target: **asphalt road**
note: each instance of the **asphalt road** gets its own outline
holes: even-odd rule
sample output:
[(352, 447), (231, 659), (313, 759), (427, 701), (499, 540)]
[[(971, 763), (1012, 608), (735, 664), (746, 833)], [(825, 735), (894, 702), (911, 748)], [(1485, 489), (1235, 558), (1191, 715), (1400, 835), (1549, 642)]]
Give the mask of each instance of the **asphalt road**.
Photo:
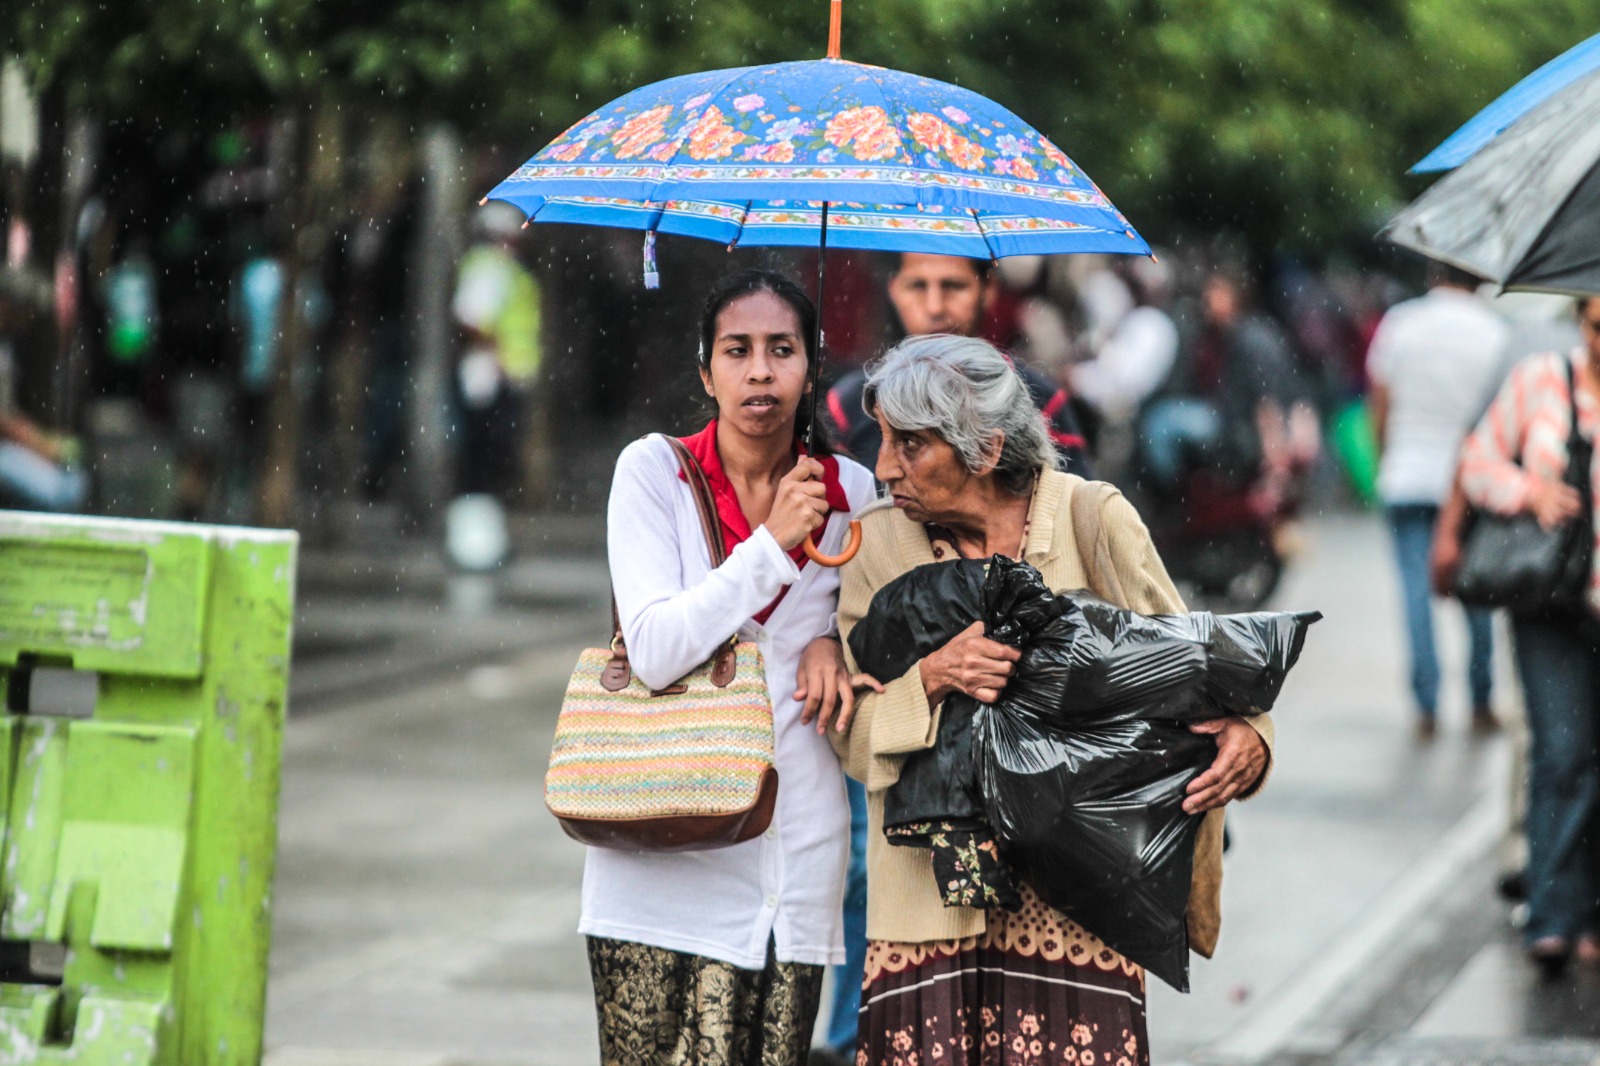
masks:
[[(604, 638), (604, 601), (584, 604), (574, 590), (603, 586), (603, 568), (595, 560), (569, 559), (545, 566), (546, 577), (568, 591), (557, 607), (526, 597), (488, 613), (350, 594), (366, 613), (346, 650), (325, 651), (309, 679), (308, 712), (292, 708), (287, 732), (268, 1028), (269, 1066), (572, 1066), (595, 1061), (592, 1004), (576, 921), (582, 854), (541, 808), (542, 775), (564, 680), (579, 647)], [(1214, 961), (1196, 961), (1192, 995), (1155, 987), (1149, 1012), (1156, 1063), (1388, 1062), (1395, 1040), (1515, 1038), (1525, 1031), (1526, 1010), (1486, 1028), (1477, 1000), (1506, 998), (1506, 982), (1523, 981), (1500, 908), (1487, 893), (1503, 817), (1505, 742), (1468, 737), (1459, 622), (1448, 612), (1441, 627), (1447, 664), (1444, 729), (1430, 745), (1414, 741), (1405, 702), (1397, 598), (1385, 534), (1376, 519), (1339, 517), (1310, 522), (1304, 550), (1274, 606), (1323, 610), (1277, 712), (1279, 740), (1273, 775), (1265, 793), (1232, 813), (1221, 945)], [(1418, 984), (1419, 967), (1432, 967), (1432, 992), (1412, 993), (1410, 1011), (1376, 1009), (1401, 1002), (1390, 989)], [(336, 628), (348, 605), (324, 598), (321, 625)], [(363, 645), (361, 634), (386, 626), (408, 636)], [(474, 655), (472, 632), (490, 643)], [(1505, 670), (1502, 703), (1514, 696)]]

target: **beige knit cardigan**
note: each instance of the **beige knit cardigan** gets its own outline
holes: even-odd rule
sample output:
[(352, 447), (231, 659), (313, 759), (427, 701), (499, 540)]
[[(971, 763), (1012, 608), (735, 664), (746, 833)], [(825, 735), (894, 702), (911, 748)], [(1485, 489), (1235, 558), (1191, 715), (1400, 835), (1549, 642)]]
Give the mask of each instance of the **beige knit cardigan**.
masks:
[[(916, 665), (899, 678), (887, 680), (884, 694), (868, 693), (858, 704), (851, 727), (843, 736), (829, 731), (848, 774), (867, 785), (869, 800), (868, 861), (868, 938), (896, 942), (948, 941), (983, 934), (986, 923), (983, 909), (943, 906), (931, 872), (931, 851), (888, 845), (882, 833), (884, 791), (897, 780), (905, 755), (933, 746), (942, 706), (929, 709)], [(1118, 491), (1066, 474), (1047, 470), (1039, 480), (1029, 515), (1030, 527), (1024, 559), (1039, 569), (1049, 587), (1058, 591), (1086, 588), (1144, 614), (1173, 614), (1185, 609), (1137, 512)], [(845, 639), (867, 611), (877, 590), (914, 567), (936, 561), (925, 529), (898, 510), (882, 506), (865, 512), (863, 548), (843, 572), (839, 616), (840, 632)], [(1223, 811), (1214, 809), (1205, 816), (1197, 841), (1188, 916), (1190, 946), (1209, 958), (1219, 935)], [(1074, 491), (1094, 492), (1100, 499), (1100, 542), (1081, 551), (1074, 534), (1071, 502)], [(1269, 715), (1248, 719), (1271, 747), (1275, 732)], [(1094, 575), (1086, 568), (1085, 559), (1093, 560)]]

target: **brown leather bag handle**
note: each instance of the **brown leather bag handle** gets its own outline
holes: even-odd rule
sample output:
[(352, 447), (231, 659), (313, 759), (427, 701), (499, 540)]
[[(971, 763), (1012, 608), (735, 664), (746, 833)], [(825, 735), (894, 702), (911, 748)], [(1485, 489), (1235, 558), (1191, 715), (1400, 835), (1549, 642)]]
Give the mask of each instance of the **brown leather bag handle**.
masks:
[(708, 548), (712, 569), (719, 567), (726, 561), (726, 552), (721, 525), (711, 488), (699, 463), (679, 438), (663, 435), (673, 448), (682, 471), (692, 491)]

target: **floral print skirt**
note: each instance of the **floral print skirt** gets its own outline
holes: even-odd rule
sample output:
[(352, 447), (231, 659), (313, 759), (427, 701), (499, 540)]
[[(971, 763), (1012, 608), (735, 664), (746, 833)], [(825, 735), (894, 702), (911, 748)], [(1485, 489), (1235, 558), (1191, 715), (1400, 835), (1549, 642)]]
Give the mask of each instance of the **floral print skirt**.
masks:
[(805, 1062), (819, 1005), (824, 967), (775, 961), (770, 944), (765, 968), (754, 972), (723, 962), (652, 946), (592, 936), (586, 940), (598, 1016), (602, 1066), (800, 1066)]
[(912, 944), (872, 941), (868, 948), (856, 1066), (1021, 1066), (1025, 1064), (1069, 1064), (1073, 1066), (1148, 1066), (1144, 971), (1039, 899), (1028, 885), (1019, 885), (1023, 906), (1017, 913), (991, 908), (985, 935), (953, 941)]

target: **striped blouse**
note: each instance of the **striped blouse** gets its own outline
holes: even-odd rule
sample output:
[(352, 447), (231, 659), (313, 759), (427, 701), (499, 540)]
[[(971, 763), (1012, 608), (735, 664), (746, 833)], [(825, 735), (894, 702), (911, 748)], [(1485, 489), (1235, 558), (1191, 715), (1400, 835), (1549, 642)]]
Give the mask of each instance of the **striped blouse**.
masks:
[[(1559, 481), (1565, 476), (1570, 425), (1568, 385), (1564, 357), (1577, 372), (1588, 355), (1579, 347), (1565, 357), (1553, 352), (1525, 359), (1512, 370), (1484, 416), (1462, 446), (1461, 481), (1466, 498), (1476, 506), (1505, 515), (1529, 509), (1531, 492), (1540, 480)], [(1578, 390), (1577, 405), (1580, 434), (1592, 441), (1600, 430), (1600, 406), (1586, 390)], [(1589, 601), (1591, 609), (1600, 614), (1600, 573), (1591, 574)], [(1590, 479), (1593, 498), (1600, 498), (1600, 464), (1591, 463)], [(1600, 524), (1596, 527), (1596, 541), (1600, 545)], [(1600, 565), (1600, 549), (1594, 559)]]

